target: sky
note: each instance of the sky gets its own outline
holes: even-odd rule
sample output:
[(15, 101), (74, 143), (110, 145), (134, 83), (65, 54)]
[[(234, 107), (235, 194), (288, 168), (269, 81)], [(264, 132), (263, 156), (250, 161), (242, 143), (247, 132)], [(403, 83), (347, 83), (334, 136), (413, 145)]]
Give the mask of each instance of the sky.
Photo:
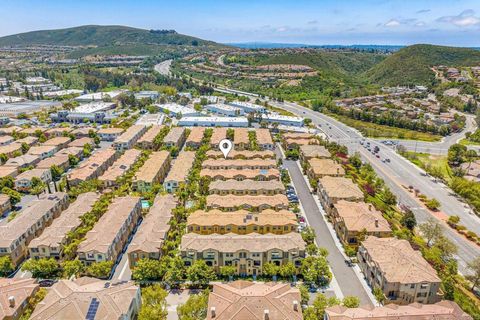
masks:
[(480, 0), (263, 0), (185, 0), (134, 0), (1, 0), (0, 11), (0, 36), (36, 30), (55, 29), (91, 24), (110, 25), (124, 25), (148, 29), (175, 29), (177, 32), (223, 43), (246, 42), (269, 42), (315, 44), (368, 44), (407, 45), (417, 43), (427, 43), (457, 46), (480, 46)]

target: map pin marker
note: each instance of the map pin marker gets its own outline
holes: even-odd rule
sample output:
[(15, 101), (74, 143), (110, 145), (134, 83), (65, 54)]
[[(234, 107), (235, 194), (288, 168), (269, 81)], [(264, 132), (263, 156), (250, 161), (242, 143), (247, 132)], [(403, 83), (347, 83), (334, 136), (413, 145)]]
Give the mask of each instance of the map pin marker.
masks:
[(227, 139), (222, 139), (219, 144), (219, 148), (223, 154), (226, 160), (228, 153), (232, 150), (233, 146), (233, 145), (231, 141)]

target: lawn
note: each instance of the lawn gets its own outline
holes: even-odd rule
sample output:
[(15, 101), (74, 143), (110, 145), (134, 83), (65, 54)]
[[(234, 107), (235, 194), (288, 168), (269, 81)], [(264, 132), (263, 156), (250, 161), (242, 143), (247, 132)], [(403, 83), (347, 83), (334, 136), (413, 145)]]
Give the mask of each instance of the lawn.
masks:
[(442, 137), (440, 135), (436, 135), (428, 133), (405, 129), (376, 124), (353, 119), (343, 116), (331, 113), (326, 113), (330, 116), (344, 123), (345, 124), (358, 130), (365, 136), (375, 138), (403, 139), (435, 142), (436, 141), (440, 141)]
[(433, 155), (425, 153), (417, 153), (409, 151), (402, 154), (402, 155), (416, 165), (420, 167), (429, 173), (431, 173), (436, 170), (437, 170), (446, 181), (450, 181), (452, 174), (451, 169), (448, 164), (447, 156), (439, 155)]
[(469, 145), (476, 146), (480, 146), (480, 143), (468, 140), (469, 139), (463, 139), (459, 141), (459, 144), (467, 146)]

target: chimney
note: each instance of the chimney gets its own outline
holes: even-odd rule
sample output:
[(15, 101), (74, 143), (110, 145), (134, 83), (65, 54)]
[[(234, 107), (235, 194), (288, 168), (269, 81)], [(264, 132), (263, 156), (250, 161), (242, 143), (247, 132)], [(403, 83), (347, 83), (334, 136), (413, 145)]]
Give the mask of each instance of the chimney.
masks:
[(8, 298), (9, 306), (10, 308), (14, 308), (15, 306), (15, 297), (13, 296), (9, 296)]
[(269, 309), (265, 309), (264, 312), (264, 320), (269, 320)]
[(294, 311), (298, 311), (298, 302), (299, 301), (295, 300), (293, 302), (293, 309)]
[(211, 307), (210, 310), (211, 314), (211, 318), (215, 318), (216, 316), (216, 309), (215, 307)]
[(372, 211), (372, 204), (369, 204), (368, 207), (369, 211)]
[(377, 227), (378, 229), (379, 225), (379, 220), (377, 217), (375, 220), (375, 227)]

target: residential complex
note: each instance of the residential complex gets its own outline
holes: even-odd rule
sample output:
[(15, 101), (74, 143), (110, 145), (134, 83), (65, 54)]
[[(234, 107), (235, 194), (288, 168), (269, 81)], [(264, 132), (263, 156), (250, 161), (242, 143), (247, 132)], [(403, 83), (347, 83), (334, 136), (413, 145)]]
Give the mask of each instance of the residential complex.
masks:
[(115, 140), (112, 146), (115, 150), (120, 151), (131, 149), (140, 138), (147, 130), (147, 127), (143, 125), (133, 125), (118, 137)]
[(161, 131), (163, 127), (164, 126), (158, 125), (152, 125), (148, 130), (137, 142), (137, 146), (138, 146), (143, 149), (153, 149), (154, 147), (155, 138), (158, 136)]
[(153, 152), (140, 169), (136, 173), (134, 177), (132, 186), (134, 190), (142, 192), (149, 191), (152, 189), (153, 185), (158, 183), (162, 183), (167, 173), (170, 168), (171, 159), (169, 151), (159, 151), (157, 152)]
[(113, 149), (105, 149), (96, 152), (90, 156), (87, 160), (79, 164), (79, 166), (69, 172), (68, 176), (68, 180), (71, 185), (77, 185), (83, 181), (97, 178), (102, 175), (113, 162), (117, 159), (119, 154)]
[(21, 318), (25, 310), (27, 309), (29, 300), (35, 296), (39, 289), (39, 286), (35, 279), (22, 279), (0, 278), (0, 319), (5, 320), (16, 320)]
[(181, 184), (187, 182), (188, 175), (192, 167), (195, 160), (195, 152), (191, 151), (183, 151), (175, 160), (172, 165), (171, 169), (165, 179), (163, 184), (166, 191), (171, 193), (175, 191)]
[(247, 195), (235, 195), (233, 194), (225, 195), (212, 194), (207, 196), (206, 201), (206, 206), (208, 210), (213, 209), (219, 209), (223, 211), (233, 211), (241, 209), (256, 212), (268, 209), (279, 210), (288, 209), (289, 205), (289, 202), (286, 196), (282, 194), (268, 195), (259, 195), (255, 196)]
[(140, 157), (142, 153), (140, 150), (135, 149), (127, 150), (100, 176), (98, 178), (102, 183), (104, 187), (109, 187), (116, 186), (118, 178), (122, 177), (127, 171), (131, 169), (133, 165), (137, 162)]

